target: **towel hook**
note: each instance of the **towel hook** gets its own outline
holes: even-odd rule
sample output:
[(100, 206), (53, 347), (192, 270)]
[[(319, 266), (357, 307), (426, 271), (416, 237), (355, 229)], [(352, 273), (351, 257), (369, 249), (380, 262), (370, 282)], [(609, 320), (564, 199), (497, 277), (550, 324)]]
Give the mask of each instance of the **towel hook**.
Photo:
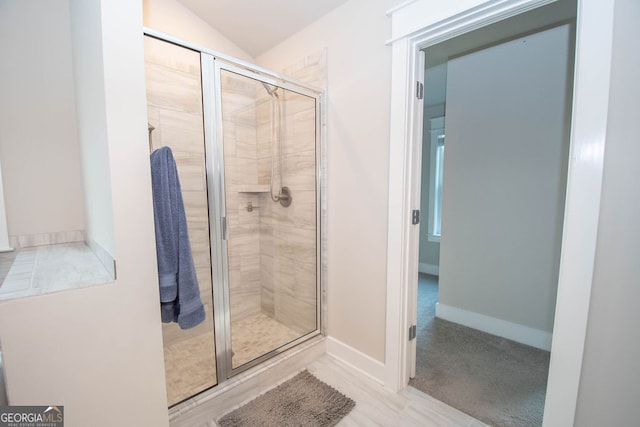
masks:
[(149, 147), (149, 151), (151, 152), (153, 151), (152, 136), (151, 137), (152, 132), (155, 128), (154, 126), (149, 123), (148, 124), (148, 129)]

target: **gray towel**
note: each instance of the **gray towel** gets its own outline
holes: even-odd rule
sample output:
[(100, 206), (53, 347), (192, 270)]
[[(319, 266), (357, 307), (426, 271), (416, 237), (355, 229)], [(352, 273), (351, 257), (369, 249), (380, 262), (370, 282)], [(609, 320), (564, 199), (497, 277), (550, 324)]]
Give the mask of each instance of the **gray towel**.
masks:
[(163, 147), (154, 151), (151, 155), (151, 169), (155, 227), (162, 321), (166, 323), (173, 321), (178, 323), (183, 330), (194, 327), (201, 323), (205, 317), (205, 312), (201, 299), (189, 240), (185, 213), (180, 185), (176, 166), (171, 149), (167, 147)]

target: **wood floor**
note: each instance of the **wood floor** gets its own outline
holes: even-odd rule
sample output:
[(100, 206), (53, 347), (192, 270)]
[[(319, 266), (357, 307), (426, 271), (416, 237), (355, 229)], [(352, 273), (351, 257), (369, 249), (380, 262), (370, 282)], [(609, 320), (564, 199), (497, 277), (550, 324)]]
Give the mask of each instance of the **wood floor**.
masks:
[[(413, 427), (487, 427), (483, 423), (427, 395), (416, 389), (409, 387), (399, 393), (393, 393), (365, 375), (358, 372), (330, 355), (325, 354), (308, 365), (306, 369), (319, 379), (335, 388), (355, 401), (357, 406), (337, 425), (343, 427), (356, 426)], [(214, 419), (200, 425), (200, 427), (213, 427), (217, 425)], [(220, 418), (225, 414), (220, 414), (216, 419)], [(229, 408), (230, 411), (236, 408)]]
[(319, 379), (332, 386), (356, 401), (356, 406), (338, 425), (342, 427), (355, 426), (418, 426), (427, 427), (431, 426), (472, 427), (486, 426), (485, 424), (435, 399), (412, 387), (408, 387), (399, 393), (394, 393), (364, 375), (359, 373), (331, 356), (325, 355), (311, 364), (307, 369)]

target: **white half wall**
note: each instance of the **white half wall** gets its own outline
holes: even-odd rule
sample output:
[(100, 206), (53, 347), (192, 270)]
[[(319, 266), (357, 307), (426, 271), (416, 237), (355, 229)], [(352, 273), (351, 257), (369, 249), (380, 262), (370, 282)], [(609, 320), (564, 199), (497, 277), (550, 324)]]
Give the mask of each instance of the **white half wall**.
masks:
[(558, 278), (569, 140), (570, 71), (567, 66), (570, 47), (569, 26), (564, 25), (471, 53), (448, 61), (442, 233), (440, 259), (440, 300), (442, 304), (544, 332), (552, 332)]
[[(113, 283), (0, 302), (0, 335), (9, 401), (12, 405), (57, 404), (65, 406), (65, 425), (105, 427), (117, 424), (135, 426), (168, 426), (154, 232), (146, 118), (141, 3), (127, 0), (71, 0), (71, 12), (84, 20), (82, 24), (89, 45), (103, 54), (104, 117), (109, 156), (111, 188), (113, 196), (113, 222), (118, 256), (118, 279)], [(45, 9), (41, 9), (46, 2), (38, 2), (33, 14), (46, 21)], [(115, 415), (106, 415), (114, 407)]]
[(112, 199), (107, 127), (104, 53), (101, 48), (102, 36), (100, 29), (93, 30), (89, 27), (100, 21), (99, 9), (91, 10), (97, 15), (89, 16), (91, 9), (80, 9), (72, 2), (70, 24), (73, 49), (73, 74), (75, 83), (79, 142), (81, 156), (83, 185), (85, 193), (86, 228), (85, 239), (95, 251), (100, 254), (100, 248), (114, 258), (115, 252)]

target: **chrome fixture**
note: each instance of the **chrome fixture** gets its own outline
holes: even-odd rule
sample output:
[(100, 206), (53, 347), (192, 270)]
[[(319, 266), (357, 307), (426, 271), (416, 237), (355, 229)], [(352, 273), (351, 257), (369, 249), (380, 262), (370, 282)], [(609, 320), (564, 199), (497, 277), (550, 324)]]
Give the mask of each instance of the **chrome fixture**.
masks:
[(246, 205), (247, 212), (253, 212), (254, 209), (259, 209), (260, 207), (261, 206), (256, 206), (252, 204), (254, 203), (250, 201), (248, 202), (247, 203), (247, 207)]
[[(281, 125), (281, 116), (280, 99), (277, 92), (278, 86), (271, 87), (262, 81), (262, 84), (269, 95), (271, 99), (270, 105), (271, 117), (271, 164), (270, 187), (270, 197), (275, 202), (279, 202), (284, 207), (290, 206), (292, 201), (292, 196), (288, 187), (282, 186), (283, 181), (282, 178), (282, 157), (280, 129)], [(278, 194), (274, 194), (273, 183), (274, 179), (276, 150), (277, 150), (278, 160), (279, 181), (281, 188)]]

